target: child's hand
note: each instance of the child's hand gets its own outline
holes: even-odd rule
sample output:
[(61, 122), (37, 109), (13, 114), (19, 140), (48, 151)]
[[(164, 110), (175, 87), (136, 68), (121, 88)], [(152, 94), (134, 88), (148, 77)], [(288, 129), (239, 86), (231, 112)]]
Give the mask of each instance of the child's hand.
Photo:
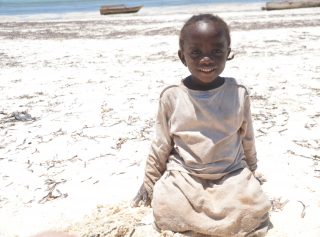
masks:
[(255, 178), (259, 181), (259, 182), (261, 186), (264, 182), (268, 181), (267, 180), (263, 174), (255, 171), (252, 172)]
[(151, 199), (145, 187), (144, 188), (144, 184), (142, 184), (137, 194), (133, 200), (131, 204), (132, 207), (138, 207), (142, 205), (145, 206), (149, 206), (151, 202)]

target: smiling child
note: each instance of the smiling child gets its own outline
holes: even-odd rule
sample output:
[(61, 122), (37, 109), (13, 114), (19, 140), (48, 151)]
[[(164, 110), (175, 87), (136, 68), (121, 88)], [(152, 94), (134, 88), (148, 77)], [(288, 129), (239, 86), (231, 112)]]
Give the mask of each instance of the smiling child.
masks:
[(254, 175), (257, 165), (257, 161), (253, 129), (250, 108), (250, 100), (247, 89), (233, 78), (220, 76), (230, 55), (231, 40), (228, 26), (220, 17), (209, 14), (202, 14), (191, 17), (181, 29), (178, 55), (181, 61), (190, 71), (190, 76), (183, 79), (180, 85), (167, 87), (160, 95), (159, 106), (156, 123), (156, 135), (151, 145), (151, 149), (146, 164), (144, 181), (137, 195), (133, 201), (133, 206), (146, 205), (151, 204), (154, 213), (155, 225), (158, 229), (179, 232), (189, 232), (213, 236), (265, 236), (269, 225), (268, 212), (271, 206), (258, 181)]

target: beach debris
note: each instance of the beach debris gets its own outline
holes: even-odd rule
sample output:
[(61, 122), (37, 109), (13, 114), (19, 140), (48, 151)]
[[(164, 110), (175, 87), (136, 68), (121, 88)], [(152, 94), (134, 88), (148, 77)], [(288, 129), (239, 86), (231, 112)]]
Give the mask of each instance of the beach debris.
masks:
[(5, 204), (3, 202), (7, 203), (8, 202), (8, 198), (2, 197), (0, 196), (0, 208), (2, 205), (1, 204)]
[(58, 184), (64, 183), (67, 181), (63, 179), (60, 181), (56, 181), (51, 179), (47, 179), (44, 183), (48, 185), (47, 191), (49, 191), (47, 195), (46, 195), (42, 198), (39, 201), (40, 204), (44, 204), (46, 202), (54, 200), (60, 198), (65, 198), (69, 195), (67, 193), (63, 194), (61, 191), (56, 188)]
[(128, 125), (132, 125), (141, 119), (138, 117), (136, 117), (129, 115), (127, 121), (124, 122)]
[(25, 111), (21, 111), (23, 112), (13, 112), (12, 114), (12, 118), (13, 116), (15, 120), (20, 121), (31, 121), (35, 119), (30, 115), (30, 114)]
[(289, 201), (288, 199), (287, 201), (287, 199), (283, 201), (281, 200), (282, 198), (280, 197), (278, 198), (274, 198), (269, 201), (271, 201), (272, 211), (279, 212), (277, 211), (282, 211), (284, 207)]
[(287, 150), (287, 153), (294, 155), (298, 157), (309, 159), (315, 160), (319, 160), (320, 157), (316, 155), (311, 156), (301, 155), (303, 154), (298, 154), (295, 152), (291, 150)]
[(301, 140), (294, 140), (296, 139), (292, 140), (295, 144), (299, 145), (299, 146), (313, 149), (317, 149), (319, 147), (320, 143), (320, 141), (318, 140), (305, 139)]
[(35, 121), (36, 119), (30, 115), (27, 111), (17, 111), (9, 114), (2, 111), (1, 114), (6, 116), (1, 119), (3, 123), (15, 122), (19, 121), (24, 122)]
[(259, 95), (255, 94), (254, 96), (253, 94), (253, 100), (255, 100), (257, 104), (260, 104), (261, 108), (263, 108), (264, 109), (252, 114), (253, 119), (258, 123), (257, 130), (258, 134), (255, 136), (258, 138), (262, 136), (267, 136), (269, 133), (274, 132), (281, 134), (288, 130), (287, 126), (289, 119), (289, 114), (287, 110), (283, 108), (278, 107), (275, 103), (269, 104), (268, 100), (263, 97)]
[(315, 174), (314, 177), (319, 178), (320, 178), (320, 156), (316, 155), (313, 156), (314, 158), (313, 162), (314, 161), (313, 167), (314, 165), (314, 170)]
[(116, 149), (119, 150), (120, 150), (122, 145), (129, 139), (127, 138), (120, 138), (122, 137), (118, 138), (116, 145)]
[(150, 136), (150, 135), (152, 132), (153, 126), (154, 128), (154, 123), (155, 123), (154, 119), (148, 119), (150, 120), (146, 120), (144, 121), (144, 125), (139, 131), (139, 135), (138, 139), (145, 140), (152, 138)]
[(303, 208), (301, 214), (301, 218), (304, 218), (306, 213), (305, 214), (306, 206), (302, 201), (297, 201), (302, 204)]
[[(85, 219), (78, 223), (76, 223), (69, 227), (64, 231), (69, 232), (76, 233), (80, 236), (85, 237), (126, 237), (141, 236), (136, 232), (139, 232), (139, 228), (142, 228), (147, 225), (142, 223), (143, 218), (152, 215), (152, 209), (148, 207), (144, 207), (132, 208), (128, 202), (123, 202), (117, 204), (105, 206), (101, 205), (98, 205), (95, 211), (91, 215), (86, 217)], [(145, 231), (143, 236), (157, 236), (153, 233), (145, 233)], [(153, 230), (150, 224), (150, 230), (153, 231)]]

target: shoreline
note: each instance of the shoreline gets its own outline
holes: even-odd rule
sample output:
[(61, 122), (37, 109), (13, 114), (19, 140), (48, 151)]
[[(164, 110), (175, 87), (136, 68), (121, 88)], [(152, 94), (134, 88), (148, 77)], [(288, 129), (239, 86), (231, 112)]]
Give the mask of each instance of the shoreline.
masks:
[[(258, 1), (254, 2), (244, 3), (240, 1), (241, 2), (217, 3), (190, 3), (178, 5), (143, 5), (143, 7), (141, 11), (147, 9), (147, 10), (151, 9), (167, 9), (165, 10), (172, 9), (170, 10), (175, 9), (175, 11), (182, 8), (191, 8), (209, 6), (215, 6), (221, 10), (221, 9), (226, 8), (226, 6), (230, 7), (234, 10), (231, 11), (236, 11), (238, 10), (233, 7), (240, 7), (240, 10), (246, 8), (252, 9), (252, 6), (261, 6), (266, 4)], [(4, 12), (1, 12), (5, 10), (0, 9), (0, 16), (8, 17), (9, 16), (17, 17), (22, 16), (34, 16), (41, 15), (45, 16), (52, 15), (78, 15), (92, 13), (98, 13), (99, 15), (99, 11), (100, 5), (97, 5), (94, 10), (92, 6), (90, 9), (80, 9), (72, 11), (72, 10), (59, 11), (55, 12), (54, 11), (50, 12), (51, 11), (45, 12), (35, 12), (19, 13), (15, 13), (7, 14)]]
[[(150, 209), (130, 209), (127, 204), (135, 195), (141, 183), (145, 161), (153, 134), (154, 121), (160, 92), (168, 85), (177, 84), (189, 73), (178, 59), (178, 33), (184, 21), (193, 14), (213, 11), (207, 7), (196, 8), (146, 9), (137, 14), (105, 16), (95, 14), (81, 15), (33, 16), (19, 18), (1, 17), (0, 24), (0, 127), (0, 164), (2, 171), (0, 178), (0, 188), (2, 192), (0, 199), (0, 236), (11, 237), (25, 237), (47, 230), (65, 230), (88, 236), (114, 230), (120, 230), (122, 225), (135, 230), (133, 237), (152, 236), (152, 220)], [(320, 8), (301, 9), (267, 12), (258, 10), (233, 12), (223, 10), (219, 14), (231, 26), (232, 48), (235, 58), (227, 63), (223, 76), (235, 77), (248, 87), (252, 100), (252, 109), (259, 163), (258, 171), (264, 174), (267, 180), (262, 187), (274, 204), (270, 214), (273, 225), (268, 237), (320, 237), (320, 192), (318, 186), (319, 181), (320, 111), (315, 105), (320, 104), (320, 44)]]
[(4, 14), (0, 15), (1, 17), (1, 21), (31, 21), (62, 20), (77, 19), (83, 21), (93, 19), (113, 18), (134, 17), (151, 16), (156, 14), (159, 15), (184, 14), (187, 12), (209, 12), (208, 8), (213, 8), (216, 13), (229, 12), (234, 12), (259, 11), (264, 4), (257, 2), (252, 3), (222, 3), (192, 4), (177, 6), (162, 6), (156, 7), (152, 6), (148, 7), (149, 6), (144, 7), (137, 13), (121, 14), (107, 15), (101, 16), (99, 12), (99, 7), (95, 10), (91, 10), (78, 12), (71, 12), (49, 13), (21, 14), (9, 15)]
[[(320, 23), (319, 8), (311, 8), (276, 11), (262, 11), (259, 4), (245, 4), (244, 8), (240, 11), (237, 4), (230, 4), (231, 10), (228, 4), (212, 4), (205, 6), (200, 6), (197, 8), (186, 7), (182, 8), (171, 7), (163, 8), (149, 8), (137, 14), (125, 14), (101, 16), (94, 12), (88, 12), (84, 15), (79, 13), (73, 14), (37, 15), (27, 16), (9, 16), (1, 18), (0, 23), (0, 39), (4, 40), (9, 39), (28, 39), (33, 40), (37, 39), (42, 40), (59, 39), (63, 40), (70, 39), (92, 39), (101, 40), (119, 38), (144, 37), (178, 35), (180, 27), (192, 14), (207, 13), (213, 13), (211, 8), (215, 7), (215, 13), (227, 20), (232, 32), (251, 30), (265, 30), (293, 28), (317, 27)], [(133, 27), (127, 23), (131, 21), (135, 22), (138, 27)], [(150, 27), (143, 27), (144, 23), (156, 26), (154, 29)], [(142, 31), (135, 31), (141, 27)], [(234, 12), (232, 9), (239, 10)], [(23, 28), (22, 32), (19, 28)]]

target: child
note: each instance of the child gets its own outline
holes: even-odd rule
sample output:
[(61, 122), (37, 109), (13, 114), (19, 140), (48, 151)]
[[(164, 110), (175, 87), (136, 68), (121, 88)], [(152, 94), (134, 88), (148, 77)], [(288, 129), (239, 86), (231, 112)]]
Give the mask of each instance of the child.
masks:
[(163, 230), (170, 230), (176, 232), (184, 232), (188, 231), (193, 233), (224, 237), (239, 236), (265, 236), (269, 224), (268, 215), (270, 203), (261, 189), (260, 184), (254, 176), (257, 165), (256, 154), (250, 108), (249, 96), (245, 87), (232, 78), (219, 76), (224, 69), (226, 61), (230, 59), (230, 35), (228, 25), (220, 18), (210, 14), (202, 14), (191, 17), (185, 24), (180, 33), (180, 47), (178, 54), (181, 61), (189, 70), (191, 75), (184, 79), (180, 85), (168, 87), (161, 93), (156, 124), (156, 137), (152, 143), (151, 150), (146, 163), (144, 182), (133, 202), (133, 206), (152, 204), (156, 228)]

